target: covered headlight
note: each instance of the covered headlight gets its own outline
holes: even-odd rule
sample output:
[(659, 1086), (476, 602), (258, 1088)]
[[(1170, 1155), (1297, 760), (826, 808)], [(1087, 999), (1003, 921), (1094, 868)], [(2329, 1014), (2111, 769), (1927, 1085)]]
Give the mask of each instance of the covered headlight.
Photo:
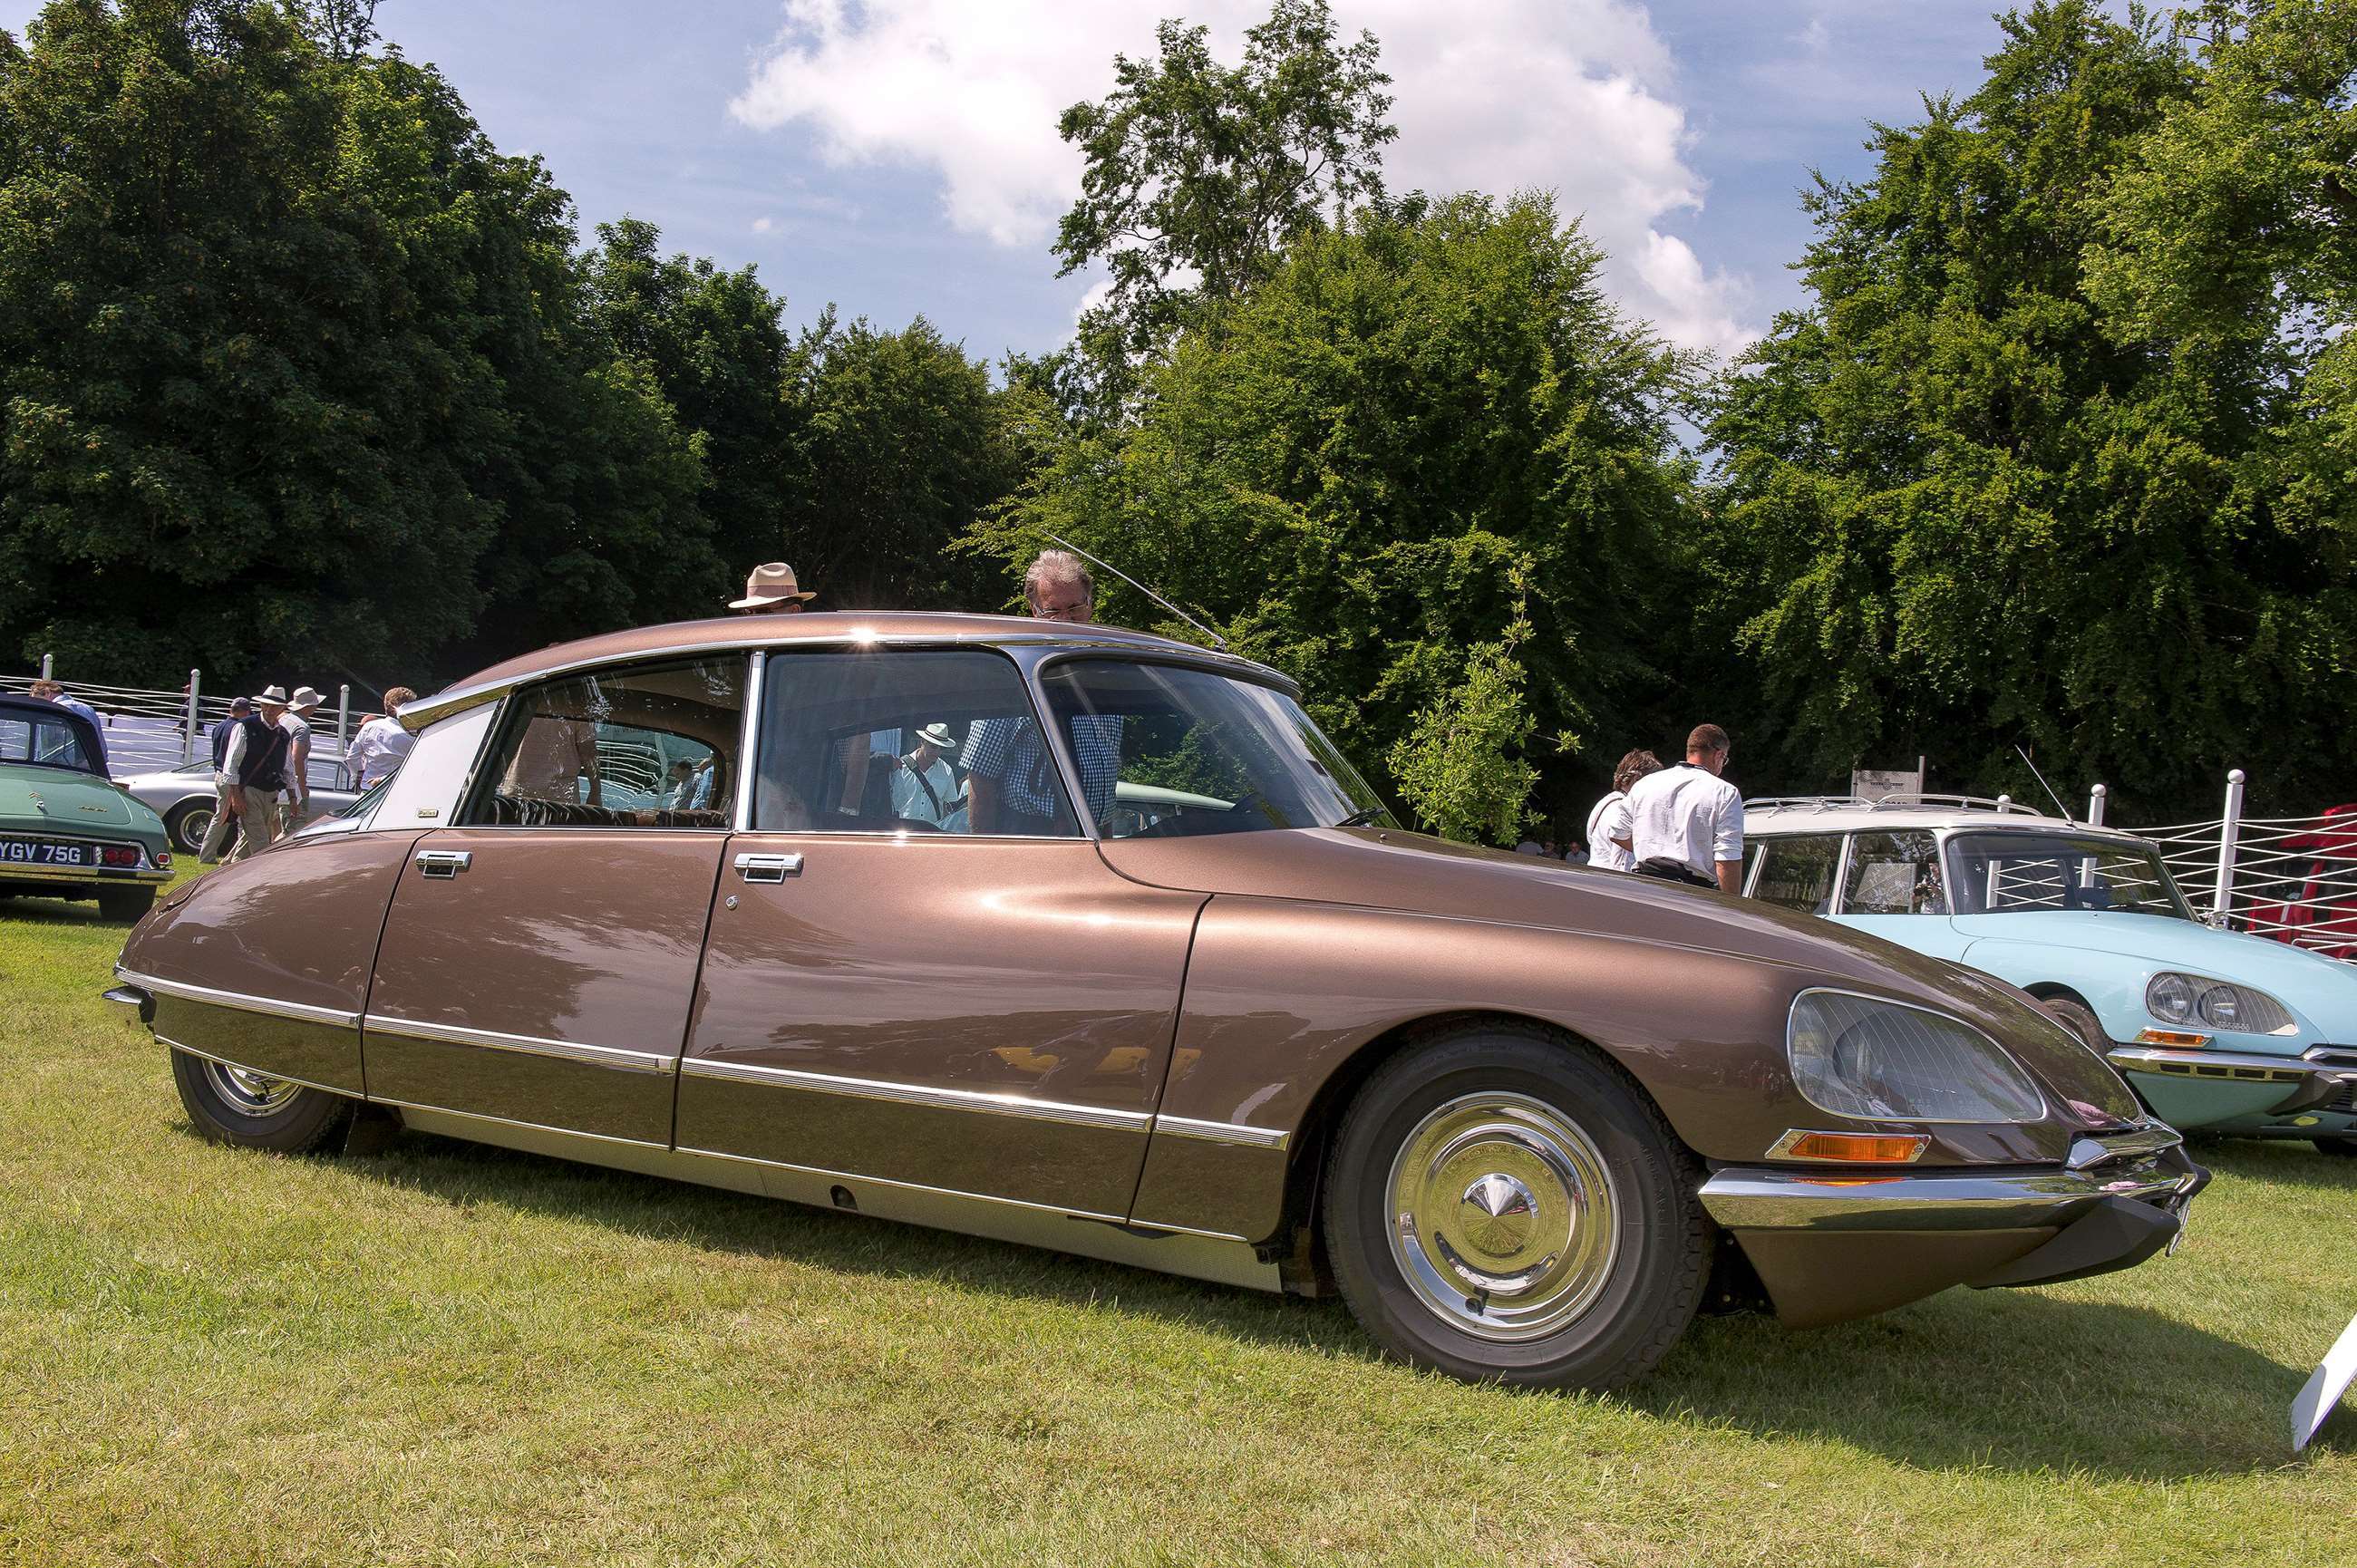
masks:
[(1841, 991), (1811, 990), (1794, 999), (1788, 1024), (1788, 1055), (1795, 1085), (1809, 1103), (1834, 1115), (1861, 1120), (1930, 1122), (2029, 1122), (2045, 1116), (2044, 1096), (2019, 1064), (1996, 1041), (1961, 1020), (1922, 1008)]
[(2216, 1029), (2233, 1032), (2268, 1034), (2293, 1027), (2294, 1020), (2287, 1008), (2272, 996), (2251, 988), (2207, 977), (2173, 972), (2163, 972), (2153, 976), (2147, 985), (2146, 997), (2148, 1012), (2166, 1024), (2184, 1024), (2198, 1020)]

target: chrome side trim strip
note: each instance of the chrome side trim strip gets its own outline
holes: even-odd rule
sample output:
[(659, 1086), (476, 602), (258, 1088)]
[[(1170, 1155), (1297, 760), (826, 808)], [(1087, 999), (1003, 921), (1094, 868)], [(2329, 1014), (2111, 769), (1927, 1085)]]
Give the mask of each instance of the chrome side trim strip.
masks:
[(113, 972), (119, 978), (159, 993), (231, 1009), (348, 1027), (358, 1026), (361, 1014), (165, 980), (132, 971), (118, 964)]
[(687, 1058), (681, 1066), (683, 1076), (757, 1083), (816, 1092), (1117, 1130), (1146, 1131), (1155, 1119), (1151, 1113), (1038, 1100), (1012, 1094), (931, 1087), (845, 1077), (701, 1058)]
[(668, 1054), (543, 1038), (369, 1014), (362, 1021), (364, 1029), (414, 1038), (565, 1059), (620, 1070), (651, 1073), (668, 1072), (676, 1058)]
[(1160, 1114), (1153, 1118), (1155, 1133), (1219, 1144), (1282, 1150), (1288, 1146), (1291, 1133), (1286, 1130)]
[(261, 1069), (210, 1052), (205, 1051), (157, 1034), (154, 1037), (160, 1043), (189, 1056), (228, 1067), (350, 1099), (360, 1098), (348, 1089), (339, 1089), (310, 1080)]

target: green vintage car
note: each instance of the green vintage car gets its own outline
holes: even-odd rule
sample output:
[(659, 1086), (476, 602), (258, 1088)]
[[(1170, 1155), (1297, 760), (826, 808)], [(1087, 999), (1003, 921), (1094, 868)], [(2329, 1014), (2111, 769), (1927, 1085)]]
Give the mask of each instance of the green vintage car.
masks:
[(98, 765), (99, 736), (83, 715), (39, 699), (0, 694), (0, 898), (27, 896), (95, 900), (109, 919), (135, 920), (146, 912), (172, 872), (166, 829), (156, 812), (113, 782)]

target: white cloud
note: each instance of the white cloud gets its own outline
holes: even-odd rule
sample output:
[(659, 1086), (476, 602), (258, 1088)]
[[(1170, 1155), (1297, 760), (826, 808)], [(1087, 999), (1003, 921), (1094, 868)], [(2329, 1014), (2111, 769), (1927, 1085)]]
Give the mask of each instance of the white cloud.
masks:
[(767, 215), (754, 220), (751, 226), (752, 231), (758, 234), (768, 234), (774, 229), (774, 220)]
[[(1382, 42), (1401, 135), (1385, 152), (1386, 179), (1394, 189), (1550, 189), (1614, 257), (1609, 280), (1626, 305), (1680, 343), (1727, 352), (1750, 337), (1740, 317), (1750, 294), (1743, 280), (1710, 271), (1662, 225), (1672, 214), (1700, 209), (1704, 186), (1687, 162), (1686, 113), (1673, 97), (1674, 66), (1643, 6), (1627, 0), (1496, 0), (1477, 9), (1417, 0), (1338, 0), (1338, 20), (1346, 34), (1370, 27)], [(831, 163), (929, 168), (938, 174), (949, 222), (1002, 245), (1044, 248), (1078, 189), (1082, 161), (1054, 131), (1062, 109), (1111, 90), (1114, 53), (1150, 54), (1156, 20), (1176, 9), (1166, 0), (786, 0), (786, 25), (730, 109), (753, 127), (807, 126)], [(1221, 58), (1235, 59), (1243, 29), (1266, 15), (1266, 0), (1198, 0), (1184, 14), (1209, 26)]]

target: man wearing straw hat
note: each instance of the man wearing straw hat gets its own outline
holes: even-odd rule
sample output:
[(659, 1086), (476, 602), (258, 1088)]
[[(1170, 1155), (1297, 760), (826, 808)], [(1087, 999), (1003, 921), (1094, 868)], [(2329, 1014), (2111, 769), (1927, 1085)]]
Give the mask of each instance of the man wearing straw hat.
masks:
[(945, 724), (937, 721), (918, 731), (915, 749), (897, 760), (891, 788), (893, 814), (898, 818), (941, 827), (958, 806), (955, 777), (945, 757), (955, 753), (959, 745)]
[(279, 722), (291, 736), (285, 770), (287, 799), (284, 811), (283, 833), (291, 833), (301, 825), (309, 810), (308, 766), (312, 744), (312, 729), (307, 718), (325, 701), (318, 692), (307, 685), (298, 687), (288, 700), (288, 711)]
[(728, 607), (734, 612), (748, 614), (798, 613), (805, 609), (815, 593), (800, 590), (793, 568), (781, 561), (758, 565), (748, 578), (745, 596), (731, 602)]
[(232, 865), (274, 843), (282, 832), (275, 796), (284, 786), (292, 736), (282, 722), (287, 714), (288, 698), (283, 687), (273, 684), (252, 699), (257, 712), (242, 720), (231, 735), (216, 778), (225, 803), (239, 821), (240, 837), (227, 859)]

